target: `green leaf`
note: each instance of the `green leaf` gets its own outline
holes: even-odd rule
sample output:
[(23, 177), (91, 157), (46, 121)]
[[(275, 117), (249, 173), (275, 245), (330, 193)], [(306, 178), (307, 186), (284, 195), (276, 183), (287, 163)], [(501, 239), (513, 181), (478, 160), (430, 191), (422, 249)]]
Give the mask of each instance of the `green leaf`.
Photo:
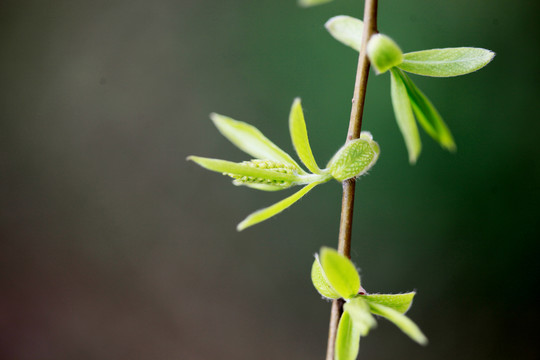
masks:
[(331, 285), (339, 295), (345, 299), (349, 299), (356, 296), (360, 288), (360, 278), (354, 264), (346, 257), (340, 254), (334, 249), (323, 247), (320, 253), (320, 259), (323, 270), (327, 278)]
[(485, 66), (492, 60), (495, 55), (492, 51), (480, 48), (466, 47), (460, 47), (458, 48), (453, 48), (435, 49), (413, 52), (405, 54), (403, 62), (399, 66), (402, 70), (420, 75), (438, 77), (447, 77), (463, 75), (476, 71)]
[(378, 294), (360, 295), (360, 297), (369, 303), (373, 303), (383, 305), (391, 308), (397, 311), (402, 314), (405, 314), (411, 306), (413, 299), (416, 293), (414, 292), (408, 292), (410, 293), (398, 294)]
[(265, 179), (280, 182), (285, 182), (293, 184), (297, 183), (301, 183), (300, 177), (291, 173), (272, 171), (274, 170), (262, 169), (248, 165), (250, 162), (238, 163), (223, 160), (193, 156), (189, 156), (187, 159), (195, 162), (199, 165), (209, 170), (218, 172), (233, 176), (235, 175), (249, 177)]
[(305, 165), (312, 173), (318, 174), (322, 173), (315, 160), (309, 143), (305, 121), (300, 99), (296, 97), (291, 108), (289, 119), (289, 125), (292, 142), (299, 157)]
[(301, 198), (307, 193), (314, 187), (320, 184), (322, 182), (313, 182), (294, 194), (282, 200), (275, 204), (263, 209), (257, 211), (253, 213), (247, 217), (242, 222), (238, 224), (237, 229), (239, 232), (249, 227), (265, 220), (281, 212), (293, 204)]
[(313, 6), (320, 5), (333, 1), (334, 0), (298, 0), (298, 2), (299, 6), (304, 7), (309, 7)]
[(406, 334), (412, 339), (418, 343), (422, 345), (427, 345), (428, 340), (415, 323), (406, 316), (395, 310), (389, 307), (371, 302), (370, 301), (369, 305), (371, 309), (372, 313), (382, 316), (386, 318), (397, 326)]
[(281, 149), (267, 138), (255, 127), (244, 122), (238, 121), (219, 114), (213, 113), (209, 116), (220, 132), (225, 137), (240, 149), (250, 155), (258, 159), (267, 160), (273, 160), (291, 165), (297, 168), (300, 173), (305, 173), (295, 161), (293, 160), (291, 156)]
[(367, 53), (371, 63), (375, 69), (377, 74), (380, 74), (385, 72), (391, 68), (400, 64), (403, 60), (403, 53), (397, 44), (389, 37), (383, 34), (374, 34), (370, 39), (367, 45)]
[(333, 288), (327, 278), (322, 268), (319, 258), (317, 254), (315, 254), (315, 260), (312, 266), (311, 272), (311, 276), (312, 282), (317, 291), (324, 297), (331, 299), (337, 299), (341, 297)]
[(276, 191), (282, 190), (286, 189), (282, 186), (273, 185), (267, 184), (247, 183), (243, 183), (245, 184), (237, 184), (239, 185), (243, 185), (257, 190), (266, 191)]
[(351, 318), (360, 332), (362, 336), (366, 336), (371, 328), (374, 328), (377, 324), (375, 318), (371, 315), (370, 308), (369, 304), (361, 297), (356, 297), (348, 301), (344, 306), (344, 310), (350, 314)]
[(412, 110), (411, 105), (406, 87), (401, 77), (398, 69), (393, 68), (391, 71), (391, 91), (392, 103), (398, 126), (405, 141), (409, 156), (409, 160), (411, 164), (415, 163), (421, 151), (421, 143), (417, 127)]
[(330, 18), (325, 24), (326, 28), (335, 39), (359, 52), (361, 48), (363, 28), (363, 22), (360, 20), (349, 16), (341, 15)]
[(352, 178), (358, 177), (366, 173), (377, 161), (380, 151), (379, 146), (372, 138), (371, 134), (368, 132), (362, 132), (361, 137), (357, 139), (347, 142), (332, 158), (328, 163), (327, 167), (333, 177), (339, 181), (343, 181)]
[(456, 147), (453, 137), (449, 129), (436, 109), (430, 101), (418, 88), (406, 74), (401, 71), (398, 71), (407, 89), (414, 113), (418, 121), (424, 130), (436, 141), (444, 148), (450, 151), (455, 151)]
[(352, 321), (350, 314), (345, 310), (339, 322), (335, 346), (335, 360), (356, 360), (359, 350), (359, 345), (361, 333), (360, 329), (354, 321)]

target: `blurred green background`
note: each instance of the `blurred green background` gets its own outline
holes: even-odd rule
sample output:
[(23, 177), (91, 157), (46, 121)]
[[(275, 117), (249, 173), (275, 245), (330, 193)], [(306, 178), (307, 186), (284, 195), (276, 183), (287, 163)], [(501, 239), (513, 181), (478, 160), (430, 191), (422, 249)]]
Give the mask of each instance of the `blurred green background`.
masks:
[[(282, 215), (238, 234), (234, 226), (250, 212), (281, 199), (285, 193), (265, 193), (232, 186), (230, 181), (184, 160), (190, 154), (244, 161), (247, 157), (221, 137), (207, 117), (212, 110), (253, 124), (284, 149), (292, 152), (287, 125), (288, 112), (294, 96), (302, 96), (312, 147), (322, 166), (345, 140), (357, 55), (328, 36), (322, 25), (329, 17), (340, 14), (362, 17), (363, 1), (343, 0), (308, 10), (297, 8), (295, 1), (201, 0), (0, 1), (0, 199), (0, 359), (323, 359), (330, 307), (312, 288), (309, 275), (313, 255), (323, 245), (336, 247), (342, 187), (335, 181), (320, 187)], [(412, 77), (438, 108), (456, 137), (458, 153), (448, 154), (423, 135), (424, 150), (417, 165), (411, 167), (391, 109), (388, 74), (370, 76), (364, 125), (381, 145), (382, 155), (376, 167), (358, 183), (352, 258), (361, 269), (363, 285), (369, 292), (402, 292), (417, 289), (418, 295), (410, 315), (430, 338), (430, 346), (421, 348), (384, 320), (361, 344), (361, 359), (540, 359), (538, 344), (538, 229), (539, 181), (538, 108), (539, 96), (538, 1), (433, 0), (379, 1), (379, 30), (392, 36), (405, 52), (439, 47), (474, 46), (492, 49), (498, 54), (489, 67), (468, 76), (444, 79)]]

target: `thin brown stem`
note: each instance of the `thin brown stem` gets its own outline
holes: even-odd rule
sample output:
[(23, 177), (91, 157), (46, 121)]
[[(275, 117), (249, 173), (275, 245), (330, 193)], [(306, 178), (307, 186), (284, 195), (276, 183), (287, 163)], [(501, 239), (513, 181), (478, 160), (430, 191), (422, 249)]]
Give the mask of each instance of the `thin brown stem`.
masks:
[[(377, 33), (377, 0), (365, 0), (364, 15), (364, 22), (362, 44), (358, 62), (348, 133), (346, 142), (359, 138), (361, 131), (362, 119), (370, 65), (366, 50), (368, 41), (373, 34)], [(338, 251), (342, 254), (350, 258), (351, 239), (355, 191), (355, 179), (342, 182), (343, 190), (341, 217), (340, 223), (338, 243)], [(343, 304), (343, 300), (334, 300), (332, 306), (329, 328), (328, 343), (326, 360), (334, 360), (335, 346), (338, 325), (342, 312)]]

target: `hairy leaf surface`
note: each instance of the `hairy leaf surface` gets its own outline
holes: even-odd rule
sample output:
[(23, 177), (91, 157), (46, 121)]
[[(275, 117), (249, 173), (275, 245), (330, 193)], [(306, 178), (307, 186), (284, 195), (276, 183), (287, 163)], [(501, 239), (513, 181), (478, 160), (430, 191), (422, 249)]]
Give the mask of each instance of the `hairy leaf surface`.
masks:
[(404, 60), (399, 66), (402, 70), (420, 75), (438, 77), (447, 77), (463, 75), (476, 71), (487, 65), (492, 60), (495, 55), (492, 51), (480, 48), (468, 47), (459, 47), (457, 48), (447, 48), (426, 50), (408, 53), (404, 55)]

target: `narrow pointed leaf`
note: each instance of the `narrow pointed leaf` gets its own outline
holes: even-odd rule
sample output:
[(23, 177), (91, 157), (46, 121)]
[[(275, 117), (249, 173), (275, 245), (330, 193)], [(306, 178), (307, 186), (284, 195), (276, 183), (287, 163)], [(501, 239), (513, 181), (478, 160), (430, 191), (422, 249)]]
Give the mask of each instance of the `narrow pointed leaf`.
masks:
[(291, 156), (281, 149), (267, 138), (255, 127), (244, 122), (238, 121), (219, 114), (213, 113), (209, 116), (220, 132), (225, 137), (240, 149), (250, 155), (258, 159), (269, 160), (273, 160), (292, 165), (300, 170), (299, 165), (293, 160)]
[(305, 121), (300, 99), (296, 97), (291, 108), (289, 119), (289, 125), (292, 142), (299, 157), (304, 164), (312, 173), (319, 174), (321, 171), (315, 160), (309, 143)]
[(235, 183), (235, 185), (241, 185), (249, 187), (257, 190), (266, 191), (276, 191), (283, 190), (286, 189), (282, 186), (278, 186), (266, 184), (252, 184), (246, 183), (242, 184), (238, 183)]
[(360, 20), (349, 16), (341, 15), (330, 18), (324, 26), (335, 39), (359, 52), (361, 47), (363, 28), (363, 22)]
[(405, 73), (399, 71), (403, 81), (407, 89), (414, 113), (418, 121), (424, 130), (436, 141), (444, 148), (450, 151), (455, 151), (456, 147), (452, 134), (440, 115), (429, 99), (425, 96)]
[(313, 6), (320, 5), (333, 1), (334, 0), (298, 0), (299, 7), (300, 6), (305, 7), (309, 7)]
[(402, 314), (405, 314), (411, 306), (413, 299), (416, 293), (411, 291), (410, 293), (398, 294), (377, 294), (361, 295), (360, 297), (369, 303), (373, 303), (383, 305), (393, 309), (397, 311)]
[(358, 177), (366, 173), (377, 161), (380, 151), (379, 146), (372, 138), (371, 134), (368, 132), (362, 132), (361, 137), (357, 139), (347, 142), (332, 158), (327, 165), (327, 167), (333, 177), (339, 181), (343, 181), (352, 178)]
[(377, 74), (380, 74), (385, 72), (391, 68), (400, 64), (403, 60), (403, 53), (397, 44), (389, 37), (383, 34), (374, 34), (370, 39), (367, 45), (367, 53), (371, 63), (375, 69)]
[(366, 336), (371, 328), (375, 328), (377, 324), (375, 319), (372, 315), (370, 311), (370, 307), (368, 303), (361, 297), (356, 297), (347, 302), (344, 306), (344, 310), (350, 314), (351, 318), (360, 332), (362, 336)]
[(340, 296), (331, 285), (326, 276), (322, 268), (318, 255), (315, 255), (315, 260), (312, 266), (311, 275), (312, 282), (317, 291), (324, 297), (331, 299), (336, 299), (340, 298)]
[(422, 345), (426, 345), (428, 341), (426, 337), (415, 323), (406, 316), (395, 310), (389, 307), (371, 302), (369, 305), (371, 310), (374, 314), (382, 316), (386, 318), (397, 326), (406, 334), (412, 339), (418, 343)]
[(420, 75), (438, 77), (447, 77), (463, 75), (476, 71), (485, 66), (492, 60), (495, 54), (492, 51), (480, 48), (466, 47), (455, 48), (433, 49), (408, 53), (404, 55), (404, 60), (399, 66), (402, 70)]
[(360, 278), (354, 264), (346, 257), (340, 254), (334, 249), (323, 247), (320, 253), (320, 260), (324, 272), (331, 285), (339, 295), (345, 299), (350, 299), (358, 294), (360, 287)]
[(409, 155), (409, 161), (412, 165), (416, 162), (421, 150), (421, 143), (417, 127), (412, 110), (411, 104), (406, 87), (399, 73), (399, 69), (391, 69), (391, 91), (392, 103), (398, 126), (404, 139)]
[(301, 181), (297, 175), (286, 173), (282, 173), (270, 170), (262, 169), (250, 166), (243, 163), (237, 163), (224, 160), (200, 157), (196, 156), (189, 156), (188, 159), (209, 170), (227, 174), (231, 174), (257, 178), (261, 178), (276, 181), (284, 181), (293, 183)]
[(335, 360), (354, 360), (357, 358), (359, 350), (359, 345), (361, 333), (360, 329), (352, 319), (349, 313), (345, 310), (339, 322), (335, 346)]
[(307, 185), (299, 191), (275, 204), (263, 209), (259, 210), (255, 212), (250, 215), (240, 223), (238, 225), (236, 230), (241, 231), (251, 226), (268, 219), (269, 218), (276, 215), (284, 210), (293, 204), (301, 198), (307, 193), (315, 186), (320, 184), (322, 182), (314, 182), (308, 185)]

